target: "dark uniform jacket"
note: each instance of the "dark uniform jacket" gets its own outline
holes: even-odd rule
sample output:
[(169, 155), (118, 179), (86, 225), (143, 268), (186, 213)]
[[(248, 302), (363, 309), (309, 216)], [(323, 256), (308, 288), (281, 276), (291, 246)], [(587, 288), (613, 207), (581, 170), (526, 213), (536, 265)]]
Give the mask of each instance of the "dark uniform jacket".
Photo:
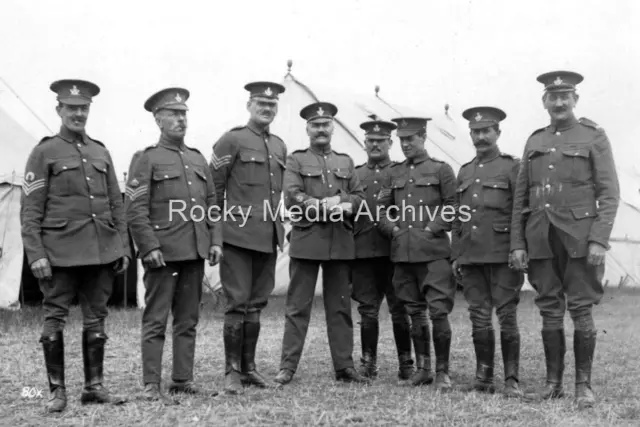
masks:
[(131, 233), (141, 259), (154, 249), (161, 249), (165, 261), (182, 261), (208, 258), (209, 250), (212, 245), (222, 245), (220, 220), (215, 211), (216, 193), (206, 160), (198, 150), (183, 145), (179, 147), (161, 139), (158, 144), (151, 146), (134, 156), (126, 190), (126, 214)]
[(112, 159), (104, 144), (85, 135), (79, 135), (62, 126), (58, 135), (45, 138), (32, 150), (27, 162), (21, 201), (21, 218), (23, 242), (29, 264), (41, 258), (47, 258), (52, 266), (62, 267), (106, 264), (115, 261), (124, 256), (131, 256), (128, 236), (124, 214), (122, 197)]
[(345, 221), (333, 221), (337, 216), (307, 208), (323, 198), (339, 195), (341, 202), (352, 203), (354, 216), (365, 195), (356, 173), (352, 158), (348, 155), (336, 152), (329, 147), (310, 147), (306, 149), (294, 151), (287, 159), (284, 183), (285, 207), (291, 211), (292, 223), (289, 252), (290, 257), (315, 260), (349, 260), (355, 258), (355, 248), (352, 217), (344, 216)]
[(391, 176), (390, 172), (393, 162), (388, 158), (378, 163), (370, 161), (356, 167), (356, 172), (365, 192), (365, 200), (361, 205), (359, 210), (355, 212), (354, 219), (355, 251), (355, 258), (389, 257), (390, 252), (389, 248), (390, 244), (389, 239), (379, 230), (378, 225), (379, 218), (377, 215), (377, 198), (380, 191), (383, 187), (389, 188), (391, 183)]
[(585, 257), (588, 253), (588, 242), (595, 242), (609, 248), (608, 242), (619, 203), (619, 184), (610, 143), (604, 130), (589, 119), (574, 120), (565, 128), (557, 128), (551, 125), (536, 131), (529, 137), (525, 147), (517, 182), (512, 220), (511, 250), (526, 249), (530, 259), (545, 259), (553, 256), (548, 240), (548, 230), (550, 223), (561, 232), (563, 242), (570, 256), (574, 258)]
[[(449, 164), (431, 157), (426, 153), (414, 159), (396, 164), (391, 168), (391, 187), (382, 193), (378, 203), (384, 207), (379, 226), (384, 233), (391, 238), (391, 261), (416, 263), (450, 258), (451, 252), (450, 240), (446, 232), (451, 231), (453, 219), (456, 215), (455, 202), (455, 174)], [(392, 238), (392, 230), (397, 225), (401, 230)], [(426, 231), (427, 225), (432, 232)]]
[(269, 253), (275, 250), (274, 237), (282, 251), (284, 240), (284, 230), (280, 214), (283, 176), (286, 164), (287, 148), (282, 139), (266, 130), (262, 132), (250, 122), (245, 126), (235, 127), (225, 134), (214, 144), (210, 166), (218, 197), (218, 205), (222, 208), (226, 202), (226, 207), (233, 215), (225, 219), (223, 227), (225, 243), (248, 249)]
[(494, 155), (480, 161), (476, 158), (462, 166), (458, 174), (456, 194), (456, 203), (460, 210), (452, 229), (452, 260), (457, 259), (460, 264), (507, 263), (510, 251), (510, 235), (513, 198), (520, 160), (497, 150)]

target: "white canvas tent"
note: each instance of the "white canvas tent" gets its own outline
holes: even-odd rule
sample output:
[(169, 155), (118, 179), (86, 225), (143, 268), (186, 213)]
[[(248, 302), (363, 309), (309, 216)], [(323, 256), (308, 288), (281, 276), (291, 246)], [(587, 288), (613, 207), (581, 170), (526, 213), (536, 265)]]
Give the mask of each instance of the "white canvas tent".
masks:
[[(272, 132), (283, 138), (290, 152), (309, 146), (304, 122), (299, 116), (300, 108), (317, 100), (333, 102), (339, 109), (336, 128), (332, 141), (332, 147), (353, 157), (356, 165), (366, 161), (362, 131), (358, 126), (373, 114), (387, 120), (400, 116), (426, 116), (432, 118), (427, 127), (428, 137), (427, 148), (430, 155), (448, 162), (456, 173), (461, 165), (475, 156), (465, 123), (456, 124), (460, 113), (452, 114), (445, 105), (432, 110), (413, 109), (390, 103), (373, 90), (367, 95), (348, 93), (338, 89), (315, 88), (311, 89), (288, 73), (282, 83), (287, 90), (280, 98), (278, 115), (271, 127)], [(52, 133), (29, 112), (6, 87), (0, 87), (0, 142), (3, 152), (0, 161), (0, 235), (3, 252), (0, 262), (0, 307), (19, 307), (20, 285), (23, 279), (23, 250), (20, 236), (19, 213), (20, 185), (27, 156), (40, 137)], [(622, 199), (612, 235), (611, 243), (612, 249), (608, 253), (604, 280), (611, 286), (640, 286), (640, 232), (637, 226), (640, 221), (640, 173), (618, 161), (618, 169), (622, 190)], [(276, 268), (276, 287), (273, 294), (285, 294), (289, 284), (289, 264), (287, 245), (279, 256)], [(143, 269), (139, 261), (129, 276), (128, 287), (136, 290), (137, 305), (141, 308), (144, 304)], [(206, 266), (207, 289), (217, 290), (221, 286), (217, 267)], [(226, 129), (246, 123), (248, 114), (242, 109), (238, 115), (224, 122)], [(403, 156), (397, 139), (391, 149), (391, 159), (401, 161)], [(320, 274), (315, 294), (320, 294)], [(616, 150), (617, 159), (624, 154), (621, 150)], [(524, 289), (531, 289), (528, 283)], [(521, 155), (516, 151), (511, 152), (516, 155)]]

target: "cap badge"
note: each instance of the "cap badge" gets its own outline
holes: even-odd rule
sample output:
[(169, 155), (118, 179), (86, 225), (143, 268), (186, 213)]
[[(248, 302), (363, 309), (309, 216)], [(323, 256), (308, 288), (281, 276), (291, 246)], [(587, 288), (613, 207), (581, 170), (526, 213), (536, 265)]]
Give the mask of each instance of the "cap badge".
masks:
[(270, 87), (267, 87), (267, 88), (264, 92), (265, 95), (270, 96), (273, 94), (273, 93)]
[(554, 81), (553, 83), (556, 85), (560, 85), (564, 82), (563, 81), (560, 77), (557, 77)]
[(377, 124), (373, 127), (373, 131), (375, 132), (379, 132), (380, 130), (380, 128), (378, 124)]
[(406, 127), (408, 124), (406, 120), (402, 120), (401, 125), (402, 127)]
[(78, 89), (76, 85), (72, 85), (74, 86), (70, 89), (70, 94), (76, 96), (80, 94), (80, 90)]
[(480, 121), (483, 117), (480, 113), (477, 113), (475, 117), (475, 119), (476, 121)]
[(28, 182), (30, 182), (34, 180), (34, 176), (35, 177), (33, 172), (29, 171), (25, 176), (25, 180)]
[(182, 97), (181, 97), (178, 92), (175, 97), (175, 99), (177, 102), (181, 102), (182, 101)]
[(324, 109), (323, 111), (322, 107), (319, 107), (317, 111), (317, 115), (322, 116), (324, 115)]

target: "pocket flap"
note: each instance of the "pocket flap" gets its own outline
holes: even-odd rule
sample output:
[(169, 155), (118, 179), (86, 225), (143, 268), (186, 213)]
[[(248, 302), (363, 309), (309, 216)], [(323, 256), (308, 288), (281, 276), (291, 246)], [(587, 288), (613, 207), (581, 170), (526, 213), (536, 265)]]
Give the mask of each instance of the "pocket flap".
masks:
[(41, 228), (53, 229), (66, 227), (65, 226), (68, 224), (68, 220), (63, 218), (46, 218), (42, 221), (41, 226)]
[(80, 159), (66, 159), (60, 160), (55, 162), (52, 167), (52, 172), (55, 176), (62, 172), (68, 170), (76, 169), (80, 167)]
[(166, 221), (161, 221), (153, 222), (151, 225), (154, 230), (162, 230), (170, 228), (171, 224), (172, 223), (168, 220), (164, 220)]
[(202, 179), (202, 180), (207, 181), (207, 178), (205, 172), (198, 168), (194, 168), (194, 171), (196, 175)]
[(265, 154), (258, 152), (242, 151), (239, 153), (239, 157), (242, 162), (245, 162), (264, 163), (266, 159)]
[(592, 218), (597, 216), (596, 209), (595, 207), (574, 207), (576, 208), (571, 208), (572, 213), (575, 219), (577, 219)]
[(107, 174), (107, 163), (103, 160), (94, 160), (93, 159), (92, 164), (97, 171)]
[(493, 229), (495, 232), (504, 233), (509, 233), (510, 231), (511, 224), (509, 222), (503, 221), (497, 221), (493, 223)]
[(543, 155), (549, 152), (549, 149), (545, 148), (533, 148), (527, 153), (527, 157), (530, 159), (538, 156)]
[(276, 155), (275, 158), (278, 164), (284, 169), (286, 169), (286, 161), (282, 158)]
[(589, 156), (589, 150), (585, 148), (581, 148), (577, 149), (573, 148), (575, 149), (566, 149), (562, 150), (563, 155), (571, 157), (577, 157), (588, 158)]
[(485, 187), (494, 188), (508, 190), (509, 188), (509, 183), (505, 181), (497, 181), (493, 180), (495, 181), (487, 181), (482, 184), (484, 188)]
[(422, 177), (416, 180), (415, 182), (416, 186), (427, 186), (438, 185), (440, 182), (438, 177), (436, 176), (425, 176), (427, 177)]
[(335, 176), (341, 179), (349, 179), (351, 176), (351, 174), (349, 170), (347, 169), (337, 169), (333, 171), (333, 172)]
[(322, 169), (319, 167), (307, 166), (303, 166), (300, 173), (302, 176), (317, 177), (318, 177), (322, 175)]
[(403, 179), (397, 179), (393, 180), (392, 184), (392, 188), (396, 189), (403, 188), (405, 187), (406, 183), (406, 179), (402, 178)]
[(181, 176), (181, 172), (177, 170), (157, 170), (153, 172), (152, 180), (157, 181), (161, 181), (169, 179), (173, 179), (177, 178)]

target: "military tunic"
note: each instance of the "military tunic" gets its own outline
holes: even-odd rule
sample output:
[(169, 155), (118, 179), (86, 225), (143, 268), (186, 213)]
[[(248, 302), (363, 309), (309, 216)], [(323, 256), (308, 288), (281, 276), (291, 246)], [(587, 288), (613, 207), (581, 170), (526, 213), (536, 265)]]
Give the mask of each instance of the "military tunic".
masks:
[(206, 160), (198, 150), (183, 145), (177, 146), (161, 137), (159, 143), (149, 147), (132, 160), (126, 191), (126, 212), (132, 236), (139, 250), (139, 255), (142, 259), (153, 250), (160, 249), (167, 266), (154, 269), (145, 264), (145, 307), (142, 318), (142, 354), (144, 383), (159, 383), (161, 379), (161, 364), (167, 318), (171, 311), (173, 318), (173, 365), (172, 380), (177, 381), (188, 381), (193, 379), (195, 340), (204, 271), (204, 262), (212, 245), (223, 245), (219, 219), (212, 208), (216, 203), (216, 193)]
[(290, 240), (290, 284), (287, 294), (284, 337), (280, 369), (287, 369), (296, 372), (307, 333), (319, 267), (323, 269), (323, 291), (329, 341), (334, 368), (336, 372), (353, 366), (353, 330), (351, 314), (348, 261), (355, 259), (355, 249), (352, 220), (346, 216), (343, 221), (334, 221), (330, 215), (321, 210), (317, 215), (307, 206), (312, 206), (324, 198), (339, 195), (341, 202), (352, 203), (355, 214), (365, 195), (356, 173), (353, 161), (348, 155), (335, 152), (328, 147), (312, 147), (297, 151), (288, 156), (284, 181), (285, 206), (292, 212), (292, 230)]
[(389, 252), (390, 241), (378, 228), (377, 196), (384, 186), (389, 187), (391, 182), (390, 172), (392, 163), (388, 158), (378, 163), (370, 161), (356, 167), (356, 172), (365, 192), (365, 199), (354, 217), (355, 259), (352, 265), (352, 298), (359, 303), (358, 310), (362, 318), (363, 323), (369, 319), (377, 320), (382, 300), (386, 297), (393, 323), (408, 323), (408, 317), (402, 304), (395, 295), (392, 282), (393, 266), (389, 258)]
[(25, 252), (29, 264), (43, 258), (48, 259), (52, 268), (52, 281), (41, 280), (40, 286), (44, 297), (45, 322), (43, 336), (62, 329), (73, 297), (78, 293), (83, 312), (85, 329), (93, 329), (97, 332), (103, 332), (103, 322), (107, 315), (106, 305), (111, 293), (114, 277), (113, 263), (124, 256), (131, 257), (121, 194), (114, 165), (109, 152), (102, 142), (90, 138), (85, 134), (80, 135), (61, 125), (60, 132), (54, 136), (43, 138), (31, 152), (27, 161), (21, 200), (21, 213), (22, 235)]
[(619, 185), (611, 145), (604, 130), (589, 119), (573, 120), (561, 129), (551, 125), (536, 131), (527, 140), (517, 181), (512, 219), (511, 250), (526, 249), (529, 257), (529, 280), (538, 293), (536, 302), (543, 316), (563, 318), (565, 311), (565, 299), (572, 316), (591, 309), (592, 305), (599, 303), (604, 292), (599, 278), (603, 275), (604, 265), (594, 266), (587, 263), (588, 243), (595, 242), (609, 248), (608, 242), (619, 203)]
[(516, 324), (516, 311), (520, 293), (524, 280), (523, 274), (511, 269), (509, 265), (511, 217), (516, 180), (520, 161), (509, 154), (501, 153), (497, 150), (483, 159), (475, 158), (461, 167), (457, 178), (456, 203), (460, 210), (452, 229), (452, 260), (456, 260), (460, 267), (465, 298), (469, 305), (470, 316), (474, 329), (490, 329), (492, 324), (492, 310), (494, 306), (502, 328), (514, 328)]
[[(450, 165), (442, 161), (433, 158), (424, 153), (411, 161), (407, 160), (392, 167), (391, 171), (392, 179), (391, 186), (380, 194), (378, 203), (384, 207), (379, 225), (382, 231), (391, 238), (391, 259), (395, 264), (393, 282), (396, 293), (405, 306), (410, 316), (419, 322), (426, 321), (425, 314), (428, 305), (430, 318), (435, 319), (444, 317), (452, 311), (455, 295), (455, 287), (449, 262), (451, 251), (450, 241), (447, 232), (451, 230), (451, 222), (456, 214), (455, 203), (455, 175)], [(393, 235), (394, 226), (399, 227), (399, 231)]]
[(284, 231), (280, 210), (283, 175), (286, 163), (287, 149), (282, 139), (266, 130), (261, 130), (250, 121), (246, 126), (235, 127), (225, 134), (214, 144), (210, 166), (218, 196), (218, 205), (221, 209), (225, 207), (233, 214), (223, 222), (224, 254), (220, 268), (222, 284), (227, 298), (226, 312), (229, 316), (260, 312), (267, 304), (268, 298), (275, 286), (275, 266), (277, 258), (277, 246), (283, 247)]

